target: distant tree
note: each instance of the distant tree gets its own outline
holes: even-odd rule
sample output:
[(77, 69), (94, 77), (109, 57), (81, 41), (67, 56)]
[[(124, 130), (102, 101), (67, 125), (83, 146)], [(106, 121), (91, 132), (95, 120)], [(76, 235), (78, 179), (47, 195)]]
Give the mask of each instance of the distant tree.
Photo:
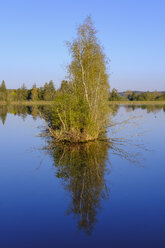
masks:
[(162, 97), (162, 93), (157, 91), (155, 91), (152, 93), (153, 99), (154, 100), (160, 100), (158, 99)]
[(69, 86), (69, 82), (66, 80), (62, 80), (61, 85), (59, 90), (62, 92), (68, 92), (70, 87)]
[(7, 89), (6, 88), (5, 81), (3, 80), (0, 87), (0, 100), (5, 101), (7, 100)]
[(121, 99), (120, 95), (118, 93), (117, 89), (113, 88), (111, 93), (110, 94), (109, 100), (111, 101), (115, 101), (116, 99), (116, 101)]
[(43, 90), (43, 100), (47, 101), (48, 99), (49, 101), (49, 89), (47, 81), (44, 85)]
[(38, 91), (36, 85), (37, 84), (34, 84), (31, 90), (30, 95), (30, 99), (33, 101), (37, 101), (38, 99)]
[(165, 92), (163, 95), (162, 93), (162, 97), (165, 101)]
[(50, 80), (48, 85), (49, 93), (49, 98), (51, 102), (53, 99), (54, 99), (56, 91), (55, 88), (54, 84), (52, 80)]
[(17, 90), (9, 90), (8, 93), (8, 100), (11, 101), (17, 101)]
[(146, 100), (153, 100), (153, 97), (151, 92), (147, 91), (146, 94)]
[(147, 99), (146, 94), (147, 93), (143, 92), (137, 96), (137, 100), (140, 101), (146, 101), (146, 97)]
[(135, 92), (133, 91), (131, 95), (129, 95), (129, 100), (132, 101), (136, 101), (137, 100), (137, 96)]
[(125, 93), (125, 96), (129, 101), (132, 94), (132, 91), (131, 90), (127, 90)]
[(54, 100), (56, 91), (54, 85), (53, 81), (51, 80), (50, 79), (49, 83), (45, 83), (44, 87), (43, 88), (43, 100), (47, 101), (51, 101)]
[(28, 96), (28, 90), (26, 88), (25, 84), (23, 84), (20, 89), (19, 87), (16, 91), (16, 96), (15, 97), (17, 101), (22, 101), (27, 100)]
[(39, 87), (41, 88), (38, 88), (38, 96), (39, 100), (43, 100), (43, 87)]
[(6, 92), (6, 88), (5, 81), (3, 79), (0, 87), (1, 92)]
[(24, 83), (21, 87), (21, 92), (22, 98), (23, 100), (27, 100), (28, 95), (28, 91)]

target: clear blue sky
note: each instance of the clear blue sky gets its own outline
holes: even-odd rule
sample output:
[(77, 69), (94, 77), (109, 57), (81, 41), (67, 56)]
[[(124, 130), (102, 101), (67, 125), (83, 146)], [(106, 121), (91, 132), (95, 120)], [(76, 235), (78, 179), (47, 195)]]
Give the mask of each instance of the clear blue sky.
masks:
[(65, 67), (69, 61), (69, 55), (64, 41), (71, 41), (75, 36), (76, 25), (81, 24), (87, 15), (91, 15), (96, 27), (98, 31), (98, 36), (105, 49), (105, 53), (110, 59), (110, 74), (111, 72), (110, 82), (111, 88), (115, 87), (120, 91), (128, 89), (137, 90), (165, 90), (165, 0), (61, 0), (4, 0), (0, 0), (0, 81), (4, 79), (8, 88), (14, 88), (19, 87), (24, 83), (30, 88), (34, 82), (38, 86), (43, 85), (43, 83), (52, 79), (58, 88), (61, 80), (65, 78), (66, 72)]

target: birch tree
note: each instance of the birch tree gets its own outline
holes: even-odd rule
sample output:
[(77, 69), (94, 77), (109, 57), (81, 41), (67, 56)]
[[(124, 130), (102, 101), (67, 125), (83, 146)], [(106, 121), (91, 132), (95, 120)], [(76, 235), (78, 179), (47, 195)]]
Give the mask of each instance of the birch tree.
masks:
[[(71, 42), (66, 42), (71, 56), (71, 62), (68, 68), (68, 77), (70, 84), (70, 89), (69, 93), (64, 94), (58, 98), (56, 98), (56, 105), (54, 109), (55, 115), (58, 120), (58, 126), (60, 122), (61, 128), (65, 126), (65, 130), (69, 132), (74, 130), (78, 140), (88, 140), (97, 139), (100, 134), (104, 129), (108, 119), (108, 104), (109, 88), (107, 68), (107, 59), (99, 42), (96, 35), (96, 30), (90, 17), (87, 17), (82, 25), (77, 28), (77, 37)], [(66, 103), (64, 99), (68, 99)], [(56, 106), (60, 104), (60, 107)]]

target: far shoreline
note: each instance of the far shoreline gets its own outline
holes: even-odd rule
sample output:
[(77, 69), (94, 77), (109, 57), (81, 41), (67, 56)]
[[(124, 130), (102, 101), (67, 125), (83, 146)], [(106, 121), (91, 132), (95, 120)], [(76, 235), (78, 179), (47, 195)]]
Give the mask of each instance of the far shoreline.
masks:
[(109, 104), (112, 105), (165, 105), (165, 101), (127, 101), (121, 100), (123, 101), (109, 101)]
[(53, 103), (53, 101), (20, 101), (10, 102), (0, 101), (0, 106), (5, 105), (23, 105), (27, 106), (38, 105), (49, 105)]
[[(121, 100), (123, 101), (109, 101), (109, 105), (165, 105), (165, 101), (127, 101)], [(26, 106), (41, 105), (49, 105), (53, 104), (54, 101), (20, 101), (10, 102), (0, 101), (0, 106), (5, 105), (22, 105)]]

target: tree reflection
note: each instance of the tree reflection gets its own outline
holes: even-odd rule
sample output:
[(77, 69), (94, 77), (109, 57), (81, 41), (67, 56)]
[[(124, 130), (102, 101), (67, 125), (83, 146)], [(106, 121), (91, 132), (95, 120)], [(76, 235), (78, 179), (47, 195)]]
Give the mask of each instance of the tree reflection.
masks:
[(91, 142), (93, 143), (73, 145), (61, 144), (57, 145), (51, 152), (54, 160), (54, 166), (57, 168), (56, 175), (58, 178), (62, 179), (65, 189), (70, 193), (71, 197), (71, 202), (67, 212), (68, 214), (72, 213), (77, 216), (78, 220), (78, 228), (85, 230), (88, 234), (92, 233), (94, 227), (97, 220), (97, 215), (98, 211), (101, 207), (101, 200), (108, 198), (108, 189), (105, 182), (104, 176), (106, 168), (106, 163), (108, 160), (107, 152), (110, 145), (106, 142)]
[(16, 115), (20, 117), (21, 117), (24, 121), (28, 115), (31, 115), (35, 121), (40, 115), (40, 113), (45, 114), (43, 113), (48, 113), (51, 108), (50, 106), (36, 105), (29, 106), (23, 105), (0, 105), (0, 119), (4, 126), (7, 116), (7, 114), (11, 114)]
[[(0, 105), (0, 119), (4, 126), (7, 116), (8, 113), (13, 114), (19, 116), (24, 120), (26, 119), (27, 115), (31, 115), (35, 121), (40, 114), (42, 114), (46, 119), (46, 116), (50, 113), (51, 109), (51, 105), (34, 105), (28, 106), (21, 104), (19, 105)], [(139, 108), (145, 110), (147, 110), (147, 114), (151, 112), (156, 114), (157, 113), (162, 110), (165, 112), (165, 105), (151, 105), (144, 104), (146, 105), (128, 105), (123, 107), (125, 107), (127, 112), (133, 111)], [(120, 105), (114, 104), (112, 105), (110, 105), (110, 113), (112, 116), (116, 115), (120, 107)]]
[[(122, 138), (113, 138), (107, 139), (105, 134), (98, 140), (94, 142), (83, 143), (75, 144), (67, 142), (65, 143), (54, 143), (54, 142), (48, 132), (45, 132), (41, 135), (46, 138), (48, 143), (45, 148), (53, 159), (53, 165), (56, 169), (56, 177), (61, 180), (65, 190), (69, 193), (71, 200), (66, 214), (72, 214), (77, 217), (78, 228), (85, 231), (88, 235), (92, 233), (97, 222), (97, 218), (99, 211), (102, 207), (102, 201), (109, 198), (109, 189), (106, 185), (105, 175), (110, 171), (109, 160), (110, 154), (112, 154), (125, 159), (139, 166), (141, 160), (138, 159), (141, 149), (147, 149), (143, 146), (134, 140), (134, 143), (130, 140)], [(119, 106), (115, 105), (111, 110), (110, 115), (114, 116), (117, 113)], [(116, 124), (113, 126), (127, 124), (129, 120), (127, 120)], [(132, 149), (134, 144), (135, 149)]]
[(7, 117), (7, 106), (5, 105), (1, 105), (0, 108), (0, 120), (1, 120), (3, 125), (4, 125)]
[[(97, 216), (99, 211), (102, 207), (102, 200), (109, 199), (109, 190), (106, 184), (105, 176), (110, 170), (110, 166), (109, 155), (113, 154), (126, 159), (132, 162), (138, 162), (136, 155), (123, 147), (129, 143), (127, 141), (122, 139), (114, 139), (111, 141), (97, 141), (93, 142), (76, 144), (61, 143), (55, 144), (50, 140), (48, 138), (49, 144), (46, 148), (47, 150), (53, 158), (54, 163), (53, 164), (56, 168), (56, 177), (60, 179), (63, 185), (65, 190), (70, 194), (71, 200), (66, 214), (72, 214), (77, 217), (78, 227), (80, 230), (84, 230), (87, 234), (91, 234), (94, 228), (97, 221)], [(138, 146), (135, 148), (138, 149)]]
[[(56, 177), (60, 179), (65, 189), (70, 195), (71, 200), (66, 214), (72, 214), (77, 217), (78, 228), (85, 231), (87, 234), (91, 234), (97, 222), (97, 217), (99, 212), (102, 207), (102, 201), (109, 198), (109, 190), (106, 184), (105, 176), (109, 171), (109, 155), (110, 153), (126, 159), (132, 162), (136, 162), (136, 155), (129, 152), (128, 146), (124, 151), (124, 146), (128, 144), (127, 140), (119, 139), (111, 139), (111, 141), (104, 140), (86, 143), (74, 144), (68, 144), (64, 143), (53, 144), (51, 140), (48, 137), (46, 148), (47, 152), (51, 154), (54, 162), (53, 164), (56, 169)], [(32, 115), (35, 120), (40, 112), (44, 115), (49, 113), (51, 107), (47, 106), (25, 106), (19, 105), (7, 106), (0, 106), (0, 118), (4, 124), (8, 112), (17, 115), (18, 115), (25, 119), (27, 115)], [(119, 106), (115, 105), (111, 110), (111, 114), (114, 115), (117, 113)]]
[(152, 104), (144, 104), (142, 105), (129, 105), (125, 106), (127, 111), (128, 112), (132, 111), (133, 109), (133, 111), (140, 108), (140, 109), (145, 110), (147, 110), (147, 113), (155, 113), (155, 114), (161, 111), (162, 109), (164, 113), (165, 111), (165, 105), (160, 104), (156, 105)]

